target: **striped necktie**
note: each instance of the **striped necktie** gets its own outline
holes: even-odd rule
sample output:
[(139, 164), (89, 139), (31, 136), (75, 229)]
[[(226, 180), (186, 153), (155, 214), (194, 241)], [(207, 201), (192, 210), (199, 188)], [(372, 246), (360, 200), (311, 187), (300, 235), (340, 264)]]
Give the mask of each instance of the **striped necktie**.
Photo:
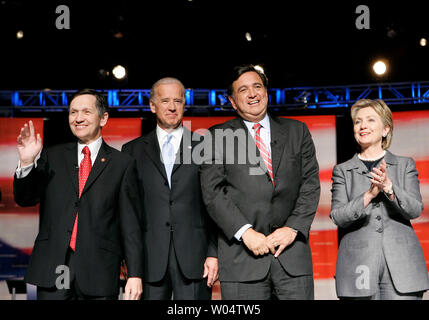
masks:
[(263, 126), (259, 123), (255, 123), (257, 124), (254, 124), (253, 128), (255, 131), (255, 142), (260, 152), (261, 157), (263, 158), (264, 162), (272, 181), (273, 187), (275, 186), (273, 173), (271, 155), (268, 149), (262, 139), (260, 135), (260, 131), (262, 127)]

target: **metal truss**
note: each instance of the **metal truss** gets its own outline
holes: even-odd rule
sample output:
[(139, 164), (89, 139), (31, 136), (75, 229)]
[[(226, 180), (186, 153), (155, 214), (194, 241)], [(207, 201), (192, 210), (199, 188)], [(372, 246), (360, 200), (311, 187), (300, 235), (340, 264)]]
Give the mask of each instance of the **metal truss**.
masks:
[[(268, 91), (270, 107), (293, 108), (316, 108), (349, 107), (359, 99), (382, 99), (389, 105), (406, 105), (424, 103), (429, 103), (429, 81), (427, 82), (415, 82), (387, 83), (356, 85), (316, 87), (296, 87), (280, 89), (271, 87)], [(56, 110), (60, 111), (66, 109), (73, 90), (21, 90), (19, 91), (0, 91), (0, 106), (24, 109), (37, 109)], [(119, 89), (117, 90), (100, 90), (106, 97), (110, 107), (123, 111), (148, 110), (150, 89)], [(186, 89), (186, 103), (188, 108), (207, 107), (214, 107), (214, 109), (226, 109), (230, 107), (225, 89)]]

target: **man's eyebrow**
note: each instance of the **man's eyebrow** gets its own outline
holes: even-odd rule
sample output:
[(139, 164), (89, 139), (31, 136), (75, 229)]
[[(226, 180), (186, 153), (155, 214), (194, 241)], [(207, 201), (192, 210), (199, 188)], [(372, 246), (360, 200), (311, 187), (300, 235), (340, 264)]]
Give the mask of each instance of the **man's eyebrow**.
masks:
[[(264, 85), (260, 82), (255, 82), (250, 85), (252, 86), (259, 85), (263, 86)], [(240, 86), (237, 90), (239, 90), (243, 88), (248, 87), (248, 85), (244, 85)]]
[[(92, 109), (88, 107), (83, 107), (85, 108), (80, 109), (82, 111), (86, 111)], [(79, 111), (79, 110), (78, 108), (74, 107), (70, 107), (70, 110)]]

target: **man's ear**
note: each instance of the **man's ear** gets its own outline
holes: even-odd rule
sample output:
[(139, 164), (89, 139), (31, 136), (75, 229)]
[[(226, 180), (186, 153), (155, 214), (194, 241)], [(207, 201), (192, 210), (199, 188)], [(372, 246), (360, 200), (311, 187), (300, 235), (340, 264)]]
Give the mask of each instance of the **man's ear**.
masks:
[(149, 100), (151, 112), (155, 114), (156, 112), (156, 107), (154, 103), (150, 100), (150, 102)]
[(235, 111), (236, 109), (237, 111), (237, 107), (233, 97), (232, 96), (228, 96), (228, 98), (231, 104)]
[(102, 127), (106, 125), (109, 117), (109, 115), (106, 111), (101, 118), (100, 125), (100, 127)]

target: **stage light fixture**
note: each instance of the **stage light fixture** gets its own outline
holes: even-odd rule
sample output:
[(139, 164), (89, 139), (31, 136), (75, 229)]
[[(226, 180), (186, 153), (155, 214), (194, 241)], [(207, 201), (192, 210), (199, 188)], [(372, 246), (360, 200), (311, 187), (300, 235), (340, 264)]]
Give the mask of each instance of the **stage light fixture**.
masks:
[(110, 74), (111, 73), (107, 70), (103, 69), (99, 69), (97, 73), (99, 79), (103, 79), (107, 78)]
[(423, 47), (427, 45), (427, 39), (425, 38), (421, 38), (419, 43), (421, 44), (419, 45)]
[(387, 70), (387, 66), (386, 63), (380, 60), (377, 60), (373, 65), (373, 71), (374, 71), (376, 75), (381, 76), (385, 74)]
[(22, 30), (18, 30), (20, 31), (17, 31), (16, 36), (17, 39), (19, 40), (23, 38), (24, 36), (24, 32)]
[(115, 78), (119, 80), (122, 80), (126, 78), (127, 74), (126, 68), (121, 65), (117, 65), (112, 69), (112, 73)]
[(251, 40), (252, 42), (252, 37), (250, 33), (248, 32), (246, 32), (245, 35), (246, 40), (250, 42)]
[(256, 65), (255, 68), (257, 70), (261, 72), (261, 73), (265, 73), (263, 67), (259, 65)]

